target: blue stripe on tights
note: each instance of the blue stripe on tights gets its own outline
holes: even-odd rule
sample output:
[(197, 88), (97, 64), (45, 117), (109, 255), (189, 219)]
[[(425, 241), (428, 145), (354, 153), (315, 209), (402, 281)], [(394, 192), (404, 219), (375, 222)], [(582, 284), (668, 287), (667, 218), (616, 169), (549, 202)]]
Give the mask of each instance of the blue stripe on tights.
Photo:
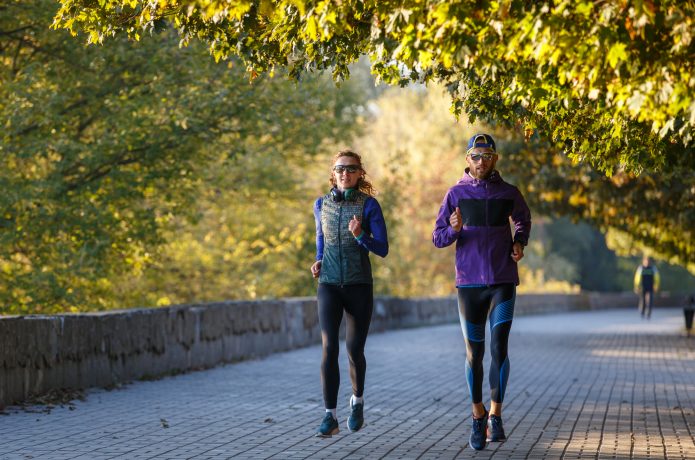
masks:
[(509, 377), (509, 373), (510, 367), (509, 360), (510, 359), (506, 358), (501, 367), (500, 372), (500, 379), (499, 398), (500, 403), (503, 401), (507, 383)]
[(465, 336), (467, 340), (475, 342), (485, 342), (485, 323), (479, 325), (466, 321), (466, 327)]
[(466, 378), (469, 389), (469, 393), (472, 397), (473, 393), (473, 371), (469, 364), (467, 360), (466, 361), (465, 368), (466, 374)]
[(498, 325), (505, 322), (509, 322), (513, 320), (514, 306), (515, 296), (510, 299), (499, 304), (493, 309), (490, 315), (489, 321), (491, 330)]

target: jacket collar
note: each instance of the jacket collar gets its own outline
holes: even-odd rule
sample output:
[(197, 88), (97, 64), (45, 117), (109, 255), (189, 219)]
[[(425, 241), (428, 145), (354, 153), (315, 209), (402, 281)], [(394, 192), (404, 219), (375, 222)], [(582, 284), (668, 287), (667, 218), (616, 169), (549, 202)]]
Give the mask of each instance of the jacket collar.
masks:
[(486, 179), (477, 179), (472, 177), (469, 173), (469, 168), (467, 167), (462, 178), (458, 182), (458, 184), (465, 184), (477, 186), (487, 183), (497, 183), (502, 182), (501, 176), (497, 170), (493, 170), (490, 176)]

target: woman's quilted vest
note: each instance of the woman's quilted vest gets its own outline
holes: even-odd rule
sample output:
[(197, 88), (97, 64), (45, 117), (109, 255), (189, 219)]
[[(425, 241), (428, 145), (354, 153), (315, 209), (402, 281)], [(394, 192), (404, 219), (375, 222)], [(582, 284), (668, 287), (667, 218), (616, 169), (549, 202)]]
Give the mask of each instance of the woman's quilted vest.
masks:
[(348, 228), (350, 220), (355, 216), (362, 220), (364, 204), (369, 195), (357, 191), (355, 199), (335, 202), (329, 194), (323, 197), (321, 208), (321, 222), (324, 238), (324, 249), (319, 282), (329, 284), (345, 285), (350, 284), (373, 284), (372, 274), (368, 251), (360, 246)]

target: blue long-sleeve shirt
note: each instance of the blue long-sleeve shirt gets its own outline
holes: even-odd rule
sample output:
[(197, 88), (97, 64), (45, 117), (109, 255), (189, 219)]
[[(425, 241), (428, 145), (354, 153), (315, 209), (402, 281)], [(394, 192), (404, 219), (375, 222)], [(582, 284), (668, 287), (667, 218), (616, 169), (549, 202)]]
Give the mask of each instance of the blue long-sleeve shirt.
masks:
[[(377, 200), (373, 197), (369, 197), (365, 200), (361, 222), (363, 234), (358, 240), (358, 244), (367, 250), (381, 257), (385, 257), (388, 253), (388, 240), (386, 226), (382, 210)], [(314, 207), (314, 213), (316, 229), (316, 246), (317, 250), (316, 261), (323, 259), (324, 240), (321, 222), (321, 208), (323, 197), (319, 197), (315, 202)]]

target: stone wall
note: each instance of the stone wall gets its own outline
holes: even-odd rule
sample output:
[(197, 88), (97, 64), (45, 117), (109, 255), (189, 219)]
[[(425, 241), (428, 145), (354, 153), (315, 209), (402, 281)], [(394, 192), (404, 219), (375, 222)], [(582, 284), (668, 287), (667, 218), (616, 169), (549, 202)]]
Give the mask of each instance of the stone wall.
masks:
[[(14, 316), (0, 317), (0, 407), (25, 400), (32, 395), (45, 393), (52, 389), (102, 387), (128, 381), (211, 367), (219, 364), (264, 356), (272, 353), (306, 346), (320, 342), (315, 298), (293, 298), (270, 301), (242, 301), (79, 314), (67, 314), (48, 316)], [(371, 331), (377, 331), (458, 321), (456, 297), (403, 299), (377, 296)], [(515, 315), (610, 308), (635, 307), (638, 298), (632, 294), (589, 294), (570, 295), (518, 295), (516, 303)], [(679, 305), (676, 300), (662, 297), (656, 304)]]

